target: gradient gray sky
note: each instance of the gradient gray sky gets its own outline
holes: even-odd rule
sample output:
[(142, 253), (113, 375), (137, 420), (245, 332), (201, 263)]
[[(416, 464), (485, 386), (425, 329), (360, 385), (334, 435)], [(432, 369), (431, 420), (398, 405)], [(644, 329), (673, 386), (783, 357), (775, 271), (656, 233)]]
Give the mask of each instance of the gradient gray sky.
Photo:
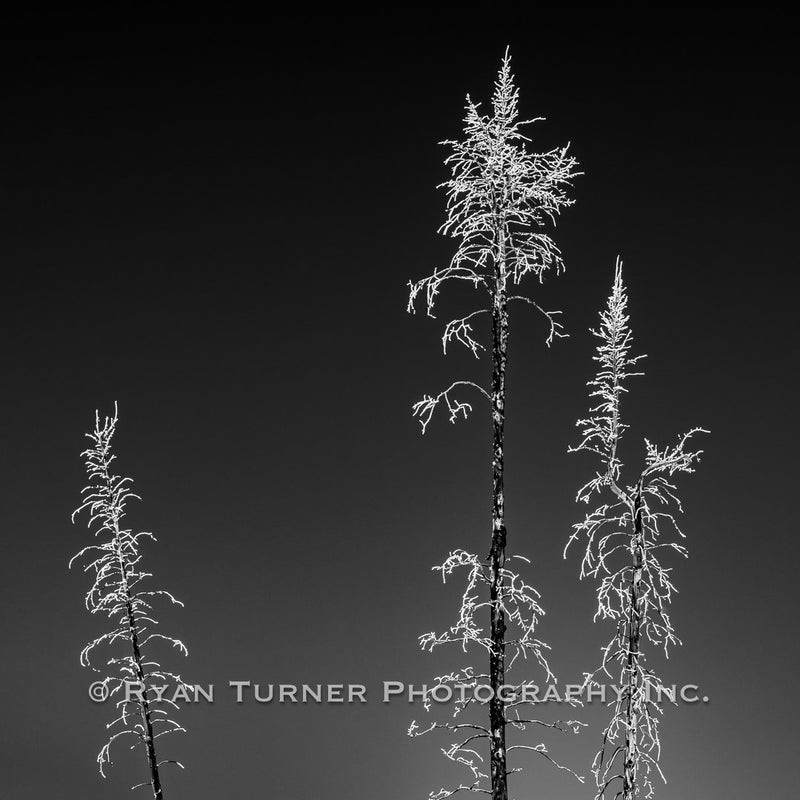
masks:
[[(733, 37), (710, 21), (691, 30), (586, 26), (554, 44), (511, 23), (471, 33), (420, 31), (421, 21), (407, 20), (359, 34), (342, 18), (276, 29), (242, 42), (217, 34), (46, 35), (29, 19), (5, 57), (4, 232), (2, 474), (2, 677), (5, 723), (0, 738), (5, 793), (35, 798), (123, 796), (142, 768), (123, 751), (105, 783), (93, 765), (111, 712), (85, 697), (92, 674), (78, 665), (80, 648), (103, 628), (82, 609), (88, 577), (65, 566), (89, 536), (68, 521), (84, 481), (79, 455), (94, 412), (119, 402), (118, 464), (145, 500), (130, 511), (130, 523), (160, 537), (144, 556), (162, 584), (187, 604), (162, 623), (190, 646), (182, 674), (194, 683), (365, 683), (371, 700), (364, 707), (235, 705), (226, 690), (216, 703), (183, 710), (188, 736), (172, 738), (163, 755), (183, 759), (187, 771), (164, 776), (168, 799), (277, 796), (284, 798), (420, 797), (459, 776), (438, 752), (448, 738), (407, 739), (404, 731), (420, 709), (378, 702), (382, 680), (431, 681), (451, 660), (418, 652), (416, 636), (449, 623), (458, 605), (430, 569), (456, 547), (486, 548), (490, 489), (488, 419), (480, 414), (454, 427), (437, 418), (423, 439), (409, 409), (415, 400), (456, 377), (482, 378), (488, 367), (465, 351), (442, 357), (439, 321), (405, 314), (406, 284), (446, 261), (453, 245), (435, 233), (443, 218), (444, 151), (435, 142), (459, 135), (465, 93), (488, 99), (499, 57), (510, 42), (525, 116), (546, 116), (531, 132), (541, 149), (570, 142), (585, 172), (555, 233), (568, 269), (536, 292), (544, 306), (563, 309), (570, 338), (546, 350), (540, 320), (518, 312), (512, 319), (508, 388), (507, 494), (510, 548), (532, 558), (532, 576), (548, 612), (541, 629), (562, 682), (573, 682), (594, 662), (610, 631), (593, 620), (592, 586), (578, 583), (578, 554), (562, 561), (562, 547), (580, 513), (573, 495), (594, 467), (589, 458), (565, 454), (585, 405), (593, 343), (587, 332), (608, 293), (616, 254), (624, 257), (636, 347), (650, 356), (625, 401), (628, 461), (641, 458), (643, 435), (662, 443), (695, 424), (712, 429), (698, 473), (681, 481), (690, 560), (676, 564), (674, 622), (685, 643), (661, 670), (668, 682), (698, 683), (711, 702), (665, 712), (662, 800), (788, 795), (796, 746), (791, 587), (799, 547), (792, 531), (795, 320), (794, 182), (788, 172), (798, 133), (780, 45), (767, 49), (769, 32), (738, 26)], [(513, 786), (516, 796), (589, 797), (592, 792), (534, 760)], [(584, 771), (597, 744), (602, 714), (596, 707), (584, 715), (594, 726), (577, 738), (547, 739), (555, 754)], [(441, 317), (465, 307), (457, 291), (444, 300)]]

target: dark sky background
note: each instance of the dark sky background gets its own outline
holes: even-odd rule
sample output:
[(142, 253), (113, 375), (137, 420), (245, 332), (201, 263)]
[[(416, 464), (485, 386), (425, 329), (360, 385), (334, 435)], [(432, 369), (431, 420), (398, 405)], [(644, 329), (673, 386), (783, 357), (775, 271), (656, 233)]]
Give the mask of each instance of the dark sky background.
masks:
[[(78, 653), (105, 625), (82, 608), (90, 577), (66, 565), (90, 535), (68, 519), (84, 482), (80, 452), (95, 412), (119, 402), (118, 465), (143, 497), (127, 519), (160, 538), (145, 551), (146, 564), (187, 607), (162, 614), (164, 627), (188, 643), (190, 658), (166, 657), (190, 682), (217, 684), (218, 702), (182, 711), (189, 734), (164, 740), (163, 756), (184, 760), (186, 772), (163, 776), (168, 798), (419, 798), (464, 776), (438, 753), (449, 737), (410, 740), (404, 731), (422, 709), (379, 702), (382, 680), (429, 681), (453, 663), (451, 655), (419, 653), (416, 636), (454, 621), (458, 599), (429, 569), (457, 546), (483, 553), (488, 545), (490, 423), (482, 408), (456, 427), (437, 417), (423, 439), (409, 409), (415, 400), (459, 377), (485, 380), (489, 366), (462, 349), (441, 355), (441, 323), (470, 309), (468, 294), (444, 294), (439, 320), (405, 314), (406, 284), (447, 261), (454, 244), (435, 233), (443, 218), (443, 139), (459, 136), (464, 95), (487, 100), (503, 48), (510, 42), (525, 115), (548, 117), (530, 132), (541, 149), (569, 142), (584, 171), (556, 231), (568, 272), (532, 289), (545, 307), (563, 309), (570, 338), (547, 350), (541, 321), (518, 308), (512, 320), (508, 386), (507, 502), (510, 548), (533, 558), (531, 573), (548, 613), (540, 629), (561, 682), (575, 682), (596, 660), (610, 628), (593, 620), (593, 586), (578, 582), (579, 553), (560, 557), (571, 526), (582, 514), (573, 497), (595, 466), (589, 457), (565, 453), (587, 404), (584, 382), (592, 375), (590, 328), (608, 293), (616, 254), (625, 261), (636, 347), (650, 356), (623, 407), (631, 429), (623, 453), (633, 469), (643, 455), (643, 436), (664, 444), (695, 424), (712, 429), (698, 473), (680, 481), (691, 558), (675, 564), (674, 622), (685, 644), (660, 669), (668, 683), (698, 683), (709, 704), (667, 709), (663, 726), (664, 799), (789, 796), (796, 751), (796, 600), (791, 590), (800, 548), (794, 529), (796, 310), (796, 103), (778, 30), (740, 21), (585, 22), (577, 30), (566, 20), (421, 30), (428, 22), (398, 14), (363, 31), (342, 16), (268, 26), (248, 34), (128, 25), (66, 33), (67, 15), (21, 23), (3, 68), (3, 248), (2, 577), (3, 793), (10, 797), (121, 798), (142, 773), (140, 759), (122, 749), (105, 783), (93, 763), (112, 709), (90, 703)], [(271, 683), (365, 683), (370, 701), (361, 707), (235, 705), (227, 681)], [(527, 772), (512, 783), (515, 796), (592, 797), (592, 792), (545, 763), (521, 756)], [(586, 773), (605, 714), (596, 706), (582, 714), (592, 726), (578, 737), (546, 738), (554, 754)]]

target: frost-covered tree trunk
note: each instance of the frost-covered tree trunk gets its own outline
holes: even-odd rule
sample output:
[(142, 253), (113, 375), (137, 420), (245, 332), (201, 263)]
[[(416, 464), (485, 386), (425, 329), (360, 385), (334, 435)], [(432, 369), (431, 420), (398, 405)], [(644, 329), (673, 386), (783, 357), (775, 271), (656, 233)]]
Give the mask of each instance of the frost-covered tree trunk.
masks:
[[(139, 706), (143, 735), (151, 786), (155, 800), (162, 800), (163, 795), (159, 773), (159, 764), (156, 753), (150, 705), (148, 698), (143, 693)], [(126, 591), (126, 615), (136, 681), (139, 685), (144, 686), (146, 677), (139, 642), (139, 629), (133, 609), (129, 592)]]
[[(560, 252), (553, 240), (539, 229), (573, 201), (565, 194), (577, 169), (565, 146), (540, 154), (528, 152), (517, 111), (518, 97), (507, 52), (496, 80), (490, 114), (481, 114), (478, 105), (467, 98), (464, 142), (444, 142), (454, 150), (446, 160), (453, 177), (444, 184), (448, 192), (447, 219), (440, 231), (460, 241), (450, 264), (418, 282), (410, 282), (409, 311), (414, 311), (415, 300), (423, 292), (430, 317), (441, 285), (448, 280), (464, 281), (481, 291), (484, 306), (446, 325), (442, 339), (444, 351), (453, 340), (465, 345), (477, 358), (485, 348), (473, 335), (472, 320), (485, 313), (491, 316), (491, 383), (488, 391), (474, 381), (458, 380), (436, 396), (427, 395), (413, 407), (425, 433), (436, 407), (445, 404), (452, 422), (471, 411), (471, 405), (453, 396), (462, 387), (477, 390), (489, 403), (492, 428), (491, 541), (486, 559), (461, 549), (454, 550), (438, 569), (444, 580), (457, 569), (466, 568), (469, 574), (457, 624), (440, 635), (432, 632), (419, 638), (423, 647), (430, 650), (442, 643), (477, 644), (488, 653), (488, 672), (470, 666), (439, 679), (436, 687), (466, 685), (473, 688), (487, 680), (492, 691), (488, 706), (488, 722), (435, 724), (421, 732), (414, 721), (409, 732), (417, 736), (439, 727), (457, 733), (458, 740), (444, 751), (447, 757), (471, 770), (472, 782), (431, 793), (431, 799), (440, 800), (462, 790), (490, 794), (494, 800), (508, 800), (508, 775), (521, 769), (508, 767), (508, 753), (514, 750), (534, 751), (553, 762), (544, 745), (506, 744), (509, 725), (524, 731), (526, 725), (545, 723), (519, 715), (526, 701), (504, 699), (500, 688), (507, 687), (507, 674), (517, 657), (533, 657), (552, 679), (544, 654), (548, 646), (533, 633), (543, 611), (538, 602), (538, 592), (507, 565), (512, 558), (528, 559), (507, 554), (506, 543), (504, 472), (507, 352), (509, 333), (509, 304), (522, 301), (544, 315), (548, 326), (547, 344), (562, 335), (556, 312), (546, 311), (531, 297), (508, 291), (530, 273), (542, 281), (546, 271), (563, 269)], [(484, 757), (474, 748), (488, 739), (489, 773), (483, 772)], [(579, 722), (558, 722), (546, 727), (576, 730)], [(472, 701), (457, 703), (454, 717), (467, 710)], [(517, 691), (532, 683), (527, 680), (512, 686)]]
[[(168, 762), (183, 767), (174, 760), (158, 760), (155, 740), (164, 735), (184, 730), (166, 711), (153, 705), (154, 680), (163, 686), (185, 687), (180, 676), (163, 670), (151, 653), (145, 654), (144, 649), (152, 639), (164, 640), (186, 654), (186, 648), (180, 640), (158, 633), (148, 633), (150, 626), (155, 625), (151, 602), (154, 597), (165, 597), (171, 602), (182, 606), (169, 592), (162, 590), (141, 590), (138, 585), (152, 575), (140, 568), (139, 540), (145, 538), (156, 539), (150, 532), (134, 533), (122, 526), (128, 499), (140, 499), (130, 489), (131, 479), (112, 474), (111, 466), (116, 457), (111, 446), (117, 423), (116, 406), (114, 416), (101, 422), (97, 413), (94, 430), (87, 435), (94, 443), (83, 454), (89, 479), (81, 506), (74, 512), (73, 517), (85, 510), (89, 512), (89, 528), (95, 527), (94, 535), (101, 543), (83, 548), (69, 563), (90, 553), (99, 554), (85, 566), (84, 571), (94, 572), (94, 582), (86, 597), (86, 605), (90, 612), (104, 614), (115, 623), (113, 630), (100, 636), (86, 646), (81, 654), (81, 663), (99, 672), (89, 658), (95, 647), (123, 644), (123, 655), (110, 657), (105, 664), (112, 669), (101, 681), (109, 697), (121, 696), (116, 705), (119, 716), (106, 727), (121, 727), (110, 736), (97, 758), (101, 774), (105, 777), (105, 765), (112, 764), (110, 748), (115, 740), (127, 735), (134, 737), (145, 753), (149, 780), (132, 788), (150, 786), (154, 800), (164, 800), (159, 768)], [(158, 701), (175, 707), (175, 702), (162, 696)]]
[(498, 255), (492, 306), (492, 374), (491, 397), (493, 437), (492, 450), (492, 536), (489, 560), (490, 578), (490, 636), (491, 642), (489, 674), (493, 693), (490, 702), (490, 760), (492, 795), (495, 800), (505, 800), (507, 796), (507, 778), (505, 732), (505, 708), (500, 696), (500, 689), (505, 683), (505, 614), (501, 600), (502, 569), (505, 564), (506, 532), (504, 513), (504, 442), (505, 420), (505, 378), (507, 354), (508, 320), (506, 282), (504, 226), (502, 220), (497, 220), (496, 235)]
[(597, 685), (597, 674), (610, 675), (610, 666), (618, 664), (618, 678), (612, 718), (606, 727), (593, 766), (597, 789), (596, 800), (610, 797), (632, 800), (655, 793), (650, 776), (652, 769), (661, 774), (659, 723), (662, 696), (670, 696), (660, 677), (647, 665), (645, 649), (647, 642), (662, 648), (667, 656), (669, 644), (679, 644), (667, 609), (674, 589), (670, 569), (661, 565), (660, 551), (669, 550), (686, 557), (686, 548), (674, 540), (684, 536), (668, 506), (673, 505), (682, 510), (672, 478), (676, 473), (691, 473), (702, 452), (685, 449), (692, 435), (707, 432), (698, 427), (681, 436), (677, 444), (660, 450), (645, 438), (645, 464), (633, 484), (623, 483), (623, 464), (618, 453), (621, 436), (627, 427), (621, 421), (621, 399), (627, 378), (643, 373), (630, 371), (643, 356), (629, 356), (632, 335), (628, 323), (627, 296), (622, 277), (622, 264), (618, 259), (611, 293), (598, 330), (592, 331), (600, 340), (594, 360), (600, 364), (596, 377), (590, 381), (591, 397), (599, 399), (587, 418), (578, 421), (583, 439), (572, 451), (587, 451), (599, 456), (603, 468), (578, 491), (578, 500), (588, 503), (596, 492), (604, 500), (576, 526), (567, 547), (580, 537), (586, 540), (580, 576), (598, 579), (596, 616), (616, 622), (616, 633), (604, 648), (601, 667), (585, 674), (586, 686)]
[(642, 480), (637, 483), (633, 498), (633, 532), (631, 544), (632, 558), (632, 572), (626, 622), (627, 654), (626, 677), (625, 742), (623, 781), (623, 796), (625, 800), (633, 797), (636, 787), (638, 714), (637, 704), (633, 700), (637, 693), (638, 685), (640, 632), (643, 613), (642, 583), (644, 560), (644, 538), (642, 516)]

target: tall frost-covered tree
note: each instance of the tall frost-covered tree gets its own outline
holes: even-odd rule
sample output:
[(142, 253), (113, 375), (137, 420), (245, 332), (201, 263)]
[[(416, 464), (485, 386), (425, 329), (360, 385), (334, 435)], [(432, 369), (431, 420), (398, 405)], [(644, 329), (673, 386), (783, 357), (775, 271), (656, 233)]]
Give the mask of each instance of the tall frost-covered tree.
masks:
[(580, 576), (597, 580), (597, 605), (595, 617), (615, 622), (615, 633), (603, 649), (602, 662), (595, 671), (585, 674), (586, 686), (600, 686), (597, 677), (604, 675), (617, 681), (612, 714), (593, 764), (598, 800), (609, 797), (625, 800), (653, 796), (652, 771), (661, 774), (659, 724), (664, 699), (675, 701), (660, 678), (648, 664), (647, 644), (661, 648), (668, 657), (670, 645), (680, 643), (669, 615), (669, 604), (675, 590), (670, 567), (662, 565), (663, 552), (687, 556), (675, 513), (683, 511), (673, 479), (680, 473), (692, 473), (702, 451), (690, 449), (690, 439), (705, 430), (697, 427), (678, 437), (676, 444), (660, 448), (645, 438), (644, 465), (632, 479), (622, 477), (625, 470), (619, 452), (620, 439), (627, 427), (621, 419), (621, 402), (629, 378), (643, 373), (635, 371), (642, 356), (630, 356), (632, 339), (621, 261), (617, 260), (612, 291), (596, 331), (598, 373), (589, 383), (593, 404), (588, 417), (577, 422), (582, 431), (582, 441), (570, 451), (590, 451), (600, 460), (600, 470), (578, 491), (577, 499), (588, 504), (595, 498), (596, 506), (574, 529), (566, 548), (579, 539), (585, 546)]
[[(432, 632), (421, 637), (422, 648), (431, 649), (446, 642), (478, 646), (488, 655), (488, 671), (470, 666), (439, 679), (432, 692), (442, 685), (476, 687), (487, 681), (492, 690), (487, 719), (482, 723), (436, 723), (423, 730), (413, 723), (409, 733), (416, 736), (440, 727), (452, 731), (458, 739), (444, 754), (470, 771), (470, 782), (430, 794), (438, 800), (462, 790), (490, 794), (494, 800), (507, 800), (509, 774), (521, 770), (508, 768), (507, 753), (529, 749), (551, 760), (545, 745), (506, 744), (506, 725), (524, 730), (526, 725), (543, 723), (523, 711), (531, 701), (518, 698), (529, 681), (522, 681), (503, 697), (507, 671), (519, 656), (538, 662), (548, 679), (552, 677), (545, 655), (548, 646), (535, 635), (542, 613), (538, 592), (510, 566), (513, 558), (506, 550), (504, 470), (507, 360), (510, 304), (526, 304), (542, 314), (547, 326), (547, 345), (562, 334), (557, 312), (547, 311), (533, 298), (518, 288), (527, 276), (541, 283), (547, 273), (559, 273), (563, 267), (561, 252), (543, 227), (574, 201), (566, 194), (576, 173), (576, 162), (563, 146), (543, 153), (531, 152), (522, 129), (534, 120), (519, 120), (518, 97), (507, 50), (495, 84), (490, 111), (486, 114), (467, 96), (463, 141), (444, 141), (452, 151), (446, 160), (452, 175), (443, 185), (447, 193), (447, 218), (439, 231), (457, 240), (457, 248), (448, 265), (417, 282), (410, 282), (409, 312), (422, 295), (428, 315), (432, 317), (437, 297), (444, 282), (459, 281), (473, 285), (483, 302), (475, 311), (446, 323), (442, 340), (444, 351), (455, 341), (467, 347), (477, 358), (485, 348), (474, 335), (473, 322), (481, 315), (491, 316), (491, 382), (488, 390), (472, 381), (458, 380), (436, 395), (427, 395), (413, 406), (424, 433), (437, 407), (445, 406), (452, 423), (472, 410), (462, 393), (474, 390), (489, 403), (492, 429), (491, 539), (487, 559), (458, 548), (437, 568), (445, 580), (459, 569), (467, 572), (467, 582), (457, 623), (443, 633)], [(455, 716), (460, 715), (473, 700), (456, 702)], [(488, 743), (488, 773), (480, 750)], [(575, 727), (577, 722), (551, 723), (550, 727)]]
[[(185, 686), (179, 675), (163, 669), (150, 651), (153, 640), (162, 640), (188, 654), (181, 640), (150, 630), (156, 624), (151, 600), (164, 597), (171, 603), (182, 605), (171, 593), (162, 589), (147, 589), (147, 580), (153, 576), (142, 568), (141, 540), (156, 540), (151, 532), (135, 532), (124, 526), (128, 501), (141, 498), (131, 491), (132, 479), (115, 474), (112, 465), (116, 457), (112, 452), (112, 441), (118, 420), (116, 403), (114, 415), (101, 421), (97, 412), (94, 430), (86, 434), (92, 444), (83, 453), (89, 483), (82, 491), (83, 501), (71, 518), (84, 511), (88, 513), (88, 528), (93, 531), (96, 543), (82, 548), (70, 562), (70, 568), (77, 559), (86, 562), (83, 570), (93, 575), (93, 583), (85, 598), (87, 610), (110, 619), (112, 628), (86, 645), (80, 655), (81, 664), (105, 674), (101, 682), (108, 697), (116, 699), (117, 717), (106, 727), (112, 732), (97, 757), (101, 774), (105, 777), (105, 767), (112, 763), (111, 746), (117, 739), (133, 737), (131, 749), (140, 748), (145, 755), (149, 779), (131, 788), (150, 787), (155, 800), (164, 798), (159, 769), (167, 763), (183, 766), (175, 760), (158, 760), (155, 740), (168, 734), (184, 730), (162, 706), (177, 707), (173, 699), (168, 699), (163, 687), (173, 686), (172, 698)], [(97, 647), (111, 652), (102, 670), (93, 664), (92, 657)]]

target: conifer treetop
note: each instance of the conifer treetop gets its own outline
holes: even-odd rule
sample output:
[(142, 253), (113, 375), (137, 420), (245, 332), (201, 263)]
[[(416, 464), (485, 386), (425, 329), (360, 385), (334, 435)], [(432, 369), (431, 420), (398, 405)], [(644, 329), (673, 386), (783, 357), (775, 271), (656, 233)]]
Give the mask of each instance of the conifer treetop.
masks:
[(480, 105), (467, 96), (463, 140), (446, 140), (441, 143), (453, 150), (445, 160), (451, 171), (451, 178), (440, 185), (447, 193), (447, 216), (439, 231), (462, 241), (448, 266), (417, 282), (410, 282), (409, 311), (413, 311), (417, 295), (424, 290), (427, 313), (432, 316), (440, 285), (447, 280), (465, 280), (492, 292), (493, 267), (497, 264), (499, 238), (503, 239), (503, 279), (519, 283), (524, 276), (533, 273), (541, 282), (547, 270), (560, 272), (564, 265), (560, 251), (551, 237), (539, 229), (548, 222), (555, 223), (560, 210), (575, 203), (566, 193), (574, 178), (582, 173), (576, 171), (577, 161), (567, 153), (570, 144), (541, 153), (530, 152), (528, 145), (531, 140), (520, 129), (544, 118), (520, 120), (518, 112), (519, 94), (511, 70), (510, 55), (507, 49), (494, 85), (490, 114), (481, 114)]

